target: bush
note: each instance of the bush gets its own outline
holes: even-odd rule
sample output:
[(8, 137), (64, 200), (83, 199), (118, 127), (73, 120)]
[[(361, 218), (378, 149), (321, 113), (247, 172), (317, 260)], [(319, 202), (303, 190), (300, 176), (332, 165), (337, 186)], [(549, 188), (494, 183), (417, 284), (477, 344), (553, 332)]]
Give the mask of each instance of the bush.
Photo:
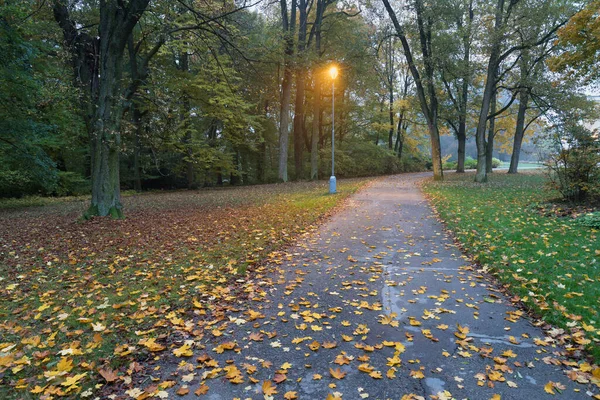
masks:
[(589, 213), (588, 213), (584, 215), (577, 218), (576, 222), (580, 225), (596, 229), (600, 229), (600, 211)]
[(552, 187), (558, 190), (566, 200), (577, 203), (588, 201), (600, 200), (600, 143), (592, 132), (580, 125), (570, 124), (564, 126), (564, 130), (556, 132), (552, 135), (553, 149), (550, 153), (546, 162)]
[(465, 160), (465, 169), (476, 169), (477, 167), (477, 160), (472, 158), (473, 157), (466, 157)]
[(501, 163), (501, 162), (502, 161), (497, 158), (492, 158), (492, 168), (496, 168), (500, 167)]
[[(336, 146), (335, 157), (335, 175), (342, 178), (349, 177), (354, 177), (397, 173), (403, 171), (403, 164), (393, 152), (384, 147), (376, 145), (370, 142), (358, 141), (351, 140)], [(331, 170), (331, 148), (323, 148), (320, 153), (319, 173), (321, 177), (325, 177), (330, 176)]]
[(36, 193), (42, 189), (31, 174), (21, 170), (0, 170), (0, 197), (19, 197)]
[(58, 174), (58, 183), (56, 187), (52, 193), (58, 196), (70, 196), (75, 195), (75, 196), (87, 193), (90, 191), (90, 185), (88, 181), (78, 173), (73, 172), (59, 171)]

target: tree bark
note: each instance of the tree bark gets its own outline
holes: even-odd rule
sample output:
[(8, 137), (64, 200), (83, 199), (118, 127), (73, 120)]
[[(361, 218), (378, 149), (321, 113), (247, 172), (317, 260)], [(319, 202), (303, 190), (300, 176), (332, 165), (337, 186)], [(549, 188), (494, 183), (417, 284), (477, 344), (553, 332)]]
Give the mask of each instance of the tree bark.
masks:
[(133, 154), (134, 190), (137, 192), (142, 192), (141, 175), (140, 157), (141, 151), (141, 137), (143, 133), (142, 114), (139, 109), (139, 107), (136, 103), (133, 107), (133, 111), (132, 115), (134, 127), (134, 143)]
[[(95, 106), (93, 120), (90, 125), (92, 198), (90, 206), (83, 217), (88, 218), (95, 216), (110, 216), (114, 218), (123, 218), (120, 190), (119, 160), (121, 141), (120, 127), (125, 105), (121, 98), (121, 84), (123, 53), (130, 35), (150, 0), (131, 0), (125, 8), (120, 2), (101, 0), (99, 6), (100, 18), (98, 39), (91, 41), (98, 46), (84, 47), (74, 45), (78, 40), (69, 43), (69, 39), (84, 38), (78, 32), (77, 26), (70, 18), (68, 10), (63, 1), (55, 0), (53, 4), (54, 16), (62, 30), (65, 38), (74, 63), (80, 66), (87, 65), (97, 58), (99, 61), (97, 73), (92, 69), (92, 74), (82, 83), (90, 85), (90, 103)], [(75, 70), (75, 78), (80, 81), (79, 71)], [(88, 54), (90, 50), (94, 51), (93, 55)], [(97, 98), (95, 90), (97, 80)]]
[(292, 61), (294, 53), (294, 41), (293, 36), (295, 31), (296, 15), (296, 0), (292, 0), (291, 7), (291, 14), (288, 20), (287, 4), (286, 0), (280, 0), (281, 13), (282, 17), (282, 24), (285, 41), (284, 72), (281, 93), (280, 115), (279, 138), (279, 161), (278, 176), (281, 181), (288, 182), (288, 173), (287, 166), (288, 158), (289, 136), (290, 108), (292, 83), (293, 76)]
[(319, 132), (320, 124), (321, 94), (321, 86), (320, 73), (316, 72), (314, 75), (314, 84), (313, 107), (313, 114), (311, 138), (311, 180), (318, 180), (318, 154)]
[(490, 109), (490, 113), (489, 124), (488, 135), (486, 143), (486, 173), (492, 173), (492, 162), (494, 145), (495, 133), (495, 117), (497, 102), (497, 94), (495, 90), (491, 100)]
[(457, 135), (458, 144), (457, 165), (457, 173), (465, 173), (466, 141), (466, 121), (469, 92), (468, 94), (469, 83), (471, 79), (470, 52), (471, 43), (470, 39), (472, 24), (474, 18), (473, 5), (473, 0), (469, 1), (468, 16), (468, 29), (465, 30), (463, 36), (463, 48), (464, 46), (463, 62), (464, 74), (462, 78), (461, 97), (460, 95), (459, 121)]
[(294, 116), (294, 153), (295, 179), (298, 180), (304, 177), (303, 159), (304, 149), (304, 141), (306, 136), (305, 129), (305, 92), (306, 70), (303, 59), (305, 50), (307, 30), (307, 0), (299, 0), (298, 4), (299, 22), (297, 52), (296, 85), (295, 111)]
[(519, 105), (516, 124), (510, 165), (508, 172), (510, 174), (516, 174), (518, 171), (519, 158), (525, 129), (524, 130), (526, 111), (528, 107), (529, 93), (529, 89), (524, 87), (520, 89), (519, 98)]
[(477, 170), (475, 178), (475, 182), (482, 183), (487, 182), (486, 149), (486, 145), (485, 134), (491, 101), (496, 84), (496, 78), (500, 60), (500, 47), (502, 38), (503, 18), (504, 6), (505, 0), (498, 0), (495, 13), (495, 23), (491, 48), (488, 62), (486, 82), (484, 90), (481, 109), (476, 132), (477, 158)]

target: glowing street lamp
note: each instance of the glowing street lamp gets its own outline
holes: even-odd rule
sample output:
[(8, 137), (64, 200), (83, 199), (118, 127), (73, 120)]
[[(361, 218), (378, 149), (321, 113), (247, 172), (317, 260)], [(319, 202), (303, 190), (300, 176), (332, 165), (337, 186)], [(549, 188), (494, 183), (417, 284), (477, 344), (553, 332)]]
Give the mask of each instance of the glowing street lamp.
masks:
[(334, 142), (335, 138), (334, 136), (335, 130), (335, 126), (334, 119), (335, 113), (334, 108), (335, 104), (334, 95), (334, 86), (335, 80), (338, 75), (338, 68), (334, 65), (332, 65), (329, 70), (329, 74), (332, 80), (332, 147), (332, 171), (331, 176), (329, 182), (329, 193), (333, 194), (337, 193), (336, 188), (336, 178), (334, 172), (334, 164), (335, 166), (334, 155), (335, 146)]

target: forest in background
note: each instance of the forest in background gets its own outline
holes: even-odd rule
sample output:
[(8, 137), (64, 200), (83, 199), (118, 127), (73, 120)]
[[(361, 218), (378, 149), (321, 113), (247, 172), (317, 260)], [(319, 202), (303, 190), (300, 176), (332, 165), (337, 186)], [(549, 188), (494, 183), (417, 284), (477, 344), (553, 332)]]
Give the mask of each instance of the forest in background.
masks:
[[(516, 173), (523, 142), (535, 138), (538, 148), (551, 153), (583, 145), (597, 149), (597, 136), (580, 124), (597, 118), (594, 104), (583, 95), (590, 83), (597, 82), (598, 2), (500, 0), (489, 2), (472, 0), (351, 2), (328, 0), (230, 1), (5, 0), (0, 3), (0, 196), (93, 194), (87, 216), (102, 215), (123, 216), (120, 189), (170, 189), (328, 178), (331, 165), (332, 95), (335, 99), (335, 160), (337, 177), (363, 176), (433, 168), (435, 179), (443, 179), (443, 162), (453, 158), (458, 172), (464, 171), (467, 139), (476, 139), (477, 182), (485, 182), (491, 170), (494, 149), (511, 155), (510, 173)], [(440, 135), (453, 138), (456, 146), (441, 147)], [(332, 64), (340, 69), (334, 82), (327, 72)]]

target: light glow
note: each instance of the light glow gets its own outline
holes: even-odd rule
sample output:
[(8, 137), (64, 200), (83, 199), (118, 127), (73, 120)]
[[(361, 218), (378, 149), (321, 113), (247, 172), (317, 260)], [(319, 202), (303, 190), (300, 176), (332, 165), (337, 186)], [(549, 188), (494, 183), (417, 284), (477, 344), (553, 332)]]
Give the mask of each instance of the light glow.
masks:
[(330, 67), (329, 72), (330, 75), (332, 79), (336, 79), (336, 78), (338, 75), (338, 68), (334, 65)]

